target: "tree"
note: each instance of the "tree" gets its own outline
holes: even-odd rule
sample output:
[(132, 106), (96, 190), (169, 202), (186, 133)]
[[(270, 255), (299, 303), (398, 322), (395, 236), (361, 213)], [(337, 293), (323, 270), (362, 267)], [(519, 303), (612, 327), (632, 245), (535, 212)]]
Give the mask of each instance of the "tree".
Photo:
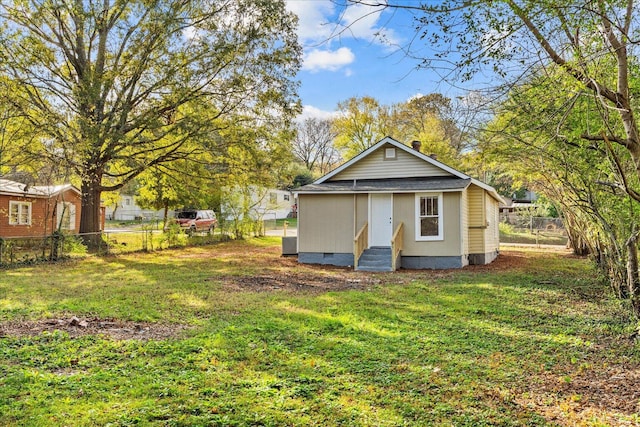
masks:
[(380, 105), (378, 101), (371, 97), (365, 96), (351, 98), (338, 104), (339, 115), (333, 121), (334, 131), (336, 135), (335, 142), (335, 146), (340, 152), (344, 158), (351, 158), (370, 147), (390, 133), (388, 108)]
[(295, 37), (295, 17), (285, 11), (284, 1), (226, 0), (214, 3), (193, 0), (104, 0), (99, 2), (31, 0), (7, 0), (0, 3), (0, 73), (18, 84), (20, 89), (12, 94), (12, 103), (41, 135), (51, 161), (69, 165), (81, 179), (82, 201), (81, 233), (98, 232), (100, 196), (103, 191), (114, 191), (152, 166), (199, 155), (202, 151), (196, 143), (225, 142), (214, 138), (217, 130), (233, 117), (247, 125), (268, 126), (273, 117), (286, 123), (298, 108), (293, 79), (299, 67), (300, 48)]
[(352, 98), (339, 104), (342, 111), (340, 116), (334, 120), (334, 129), (337, 135), (335, 145), (347, 158), (352, 157), (388, 135), (407, 144), (415, 140), (422, 141), (422, 152), (436, 156), (439, 160), (454, 166), (460, 166), (461, 156), (464, 148), (463, 135), (452, 116), (452, 104), (450, 99), (440, 94), (430, 94), (413, 98), (407, 101), (387, 106), (370, 97)]
[(229, 142), (225, 153), (221, 153), (215, 161), (216, 186), (220, 189), (221, 221), (227, 222), (227, 230), (231, 230), (236, 238), (241, 238), (250, 233), (258, 234), (262, 232), (262, 217), (264, 213), (257, 209), (263, 198), (267, 196), (267, 190), (277, 187), (285, 169), (290, 166), (292, 159), (288, 143), (291, 139), (291, 133), (289, 129), (282, 127), (278, 129), (275, 124), (271, 127), (258, 129), (231, 125), (220, 135)]
[[(573, 83), (562, 96), (571, 96), (572, 92), (583, 91), (591, 93), (598, 101), (604, 127), (596, 134), (583, 133), (582, 138), (599, 143), (615, 158), (618, 151), (608, 148), (615, 143), (631, 156), (635, 166), (631, 171), (618, 168), (616, 172), (620, 186), (633, 200), (640, 201), (640, 187), (630, 184), (629, 172), (640, 178), (640, 132), (635, 111), (638, 86), (634, 82), (632, 67), (637, 57), (637, 39), (640, 11), (635, 1), (596, 0), (587, 2), (568, 1), (508, 0), (473, 2), (462, 0), (447, 0), (439, 3), (399, 1), (379, 2), (375, 0), (349, 0), (349, 3), (362, 4), (384, 8), (411, 10), (415, 15), (417, 40), (424, 40), (435, 48), (434, 56), (423, 58), (420, 66), (433, 69), (435, 62), (452, 65), (450, 76), (460, 74), (461, 79), (469, 79), (479, 71), (491, 67), (496, 75), (509, 78), (509, 85), (530, 73), (556, 65)], [(407, 45), (407, 49), (411, 55), (412, 47)]]
[[(619, 166), (631, 171), (634, 166), (630, 155), (618, 147), (602, 147), (596, 142), (582, 138), (582, 132), (596, 130), (601, 124), (600, 117), (595, 108), (600, 102), (592, 97), (580, 95), (569, 100), (573, 107), (567, 110), (567, 100), (557, 96), (558, 89), (571, 82), (562, 70), (546, 71), (513, 88), (496, 113), (496, 117), (486, 129), (485, 139), (479, 147), (487, 165), (502, 177), (507, 176), (514, 182), (535, 190), (553, 200), (561, 209), (572, 245), (578, 254), (591, 253), (604, 276), (608, 277), (614, 291), (620, 298), (631, 298), (636, 316), (640, 316), (637, 252), (637, 231), (635, 227), (637, 204), (616, 182)], [(555, 86), (545, 84), (550, 77), (554, 77)], [(614, 155), (609, 151), (618, 149)]]
[(320, 174), (323, 175), (330, 171), (340, 160), (340, 156), (337, 150), (334, 146), (334, 139), (336, 135), (331, 121), (329, 120), (314, 118), (308, 118), (298, 125), (296, 137), (293, 143), (293, 154), (297, 160), (301, 162), (310, 171), (316, 171)]

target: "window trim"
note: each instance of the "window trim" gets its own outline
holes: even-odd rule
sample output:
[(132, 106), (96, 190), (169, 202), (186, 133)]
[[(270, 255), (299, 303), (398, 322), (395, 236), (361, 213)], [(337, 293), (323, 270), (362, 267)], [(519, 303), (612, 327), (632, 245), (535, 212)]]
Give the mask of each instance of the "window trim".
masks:
[[(70, 231), (76, 231), (76, 206), (73, 202), (61, 201), (57, 203), (56, 210), (56, 218), (57, 228), (61, 230)], [(66, 220), (68, 217), (68, 226), (67, 228)], [(66, 215), (62, 215), (64, 211)]]
[[(415, 241), (440, 241), (444, 240), (444, 228), (443, 221), (444, 223), (443, 204), (443, 192), (437, 192), (431, 193), (429, 192), (415, 193)], [(438, 234), (433, 236), (422, 236), (421, 233), (420, 199), (426, 197), (437, 198), (438, 208)]]
[[(32, 223), (32, 202), (11, 200), (9, 202), (9, 225), (17, 225), (30, 226)], [(25, 206), (28, 210), (28, 217), (26, 223), (20, 222), (21, 214), (22, 214), (22, 210)], [(13, 206), (18, 206), (18, 210), (17, 221), (13, 220), (12, 210)]]

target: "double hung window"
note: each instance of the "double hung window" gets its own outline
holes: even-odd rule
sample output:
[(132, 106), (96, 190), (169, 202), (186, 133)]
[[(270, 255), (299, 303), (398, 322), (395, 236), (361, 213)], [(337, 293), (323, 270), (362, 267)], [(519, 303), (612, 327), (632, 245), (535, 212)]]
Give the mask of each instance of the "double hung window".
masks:
[(430, 194), (416, 194), (416, 240), (420, 241), (439, 240), (443, 239), (442, 193)]
[(31, 225), (31, 218), (32, 204), (29, 202), (9, 201), (9, 225)]

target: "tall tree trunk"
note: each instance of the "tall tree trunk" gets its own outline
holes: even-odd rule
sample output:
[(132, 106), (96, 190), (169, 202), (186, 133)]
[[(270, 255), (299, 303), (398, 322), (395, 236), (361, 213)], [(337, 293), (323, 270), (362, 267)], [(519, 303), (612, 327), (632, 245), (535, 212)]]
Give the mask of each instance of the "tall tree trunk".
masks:
[(167, 227), (168, 221), (169, 202), (164, 202), (163, 211), (163, 230)]
[(627, 279), (632, 306), (634, 313), (637, 318), (640, 318), (640, 277), (638, 269), (637, 238), (637, 234), (635, 228), (626, 243), (627, 251)]
[(82, 206), (80, 226), (80, 232), (83, 236), (83, 240), (91, 247), (96, 247), (99, 243), (101, 239), (101, 212), (100, 207), (102, 174), (100, 170), (94, 166), (83, 179), (81, 188), (82, 194)]

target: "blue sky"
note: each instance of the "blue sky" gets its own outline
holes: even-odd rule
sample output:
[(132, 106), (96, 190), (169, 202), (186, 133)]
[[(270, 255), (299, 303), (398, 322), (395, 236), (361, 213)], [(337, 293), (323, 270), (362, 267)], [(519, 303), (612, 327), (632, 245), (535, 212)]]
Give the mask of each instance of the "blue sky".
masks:
[[(417, 61), (406, 57), (398, 47), (409, 44), (415, 36), (414, 22), (410, 13), (401, 11), (392, 12), (359, 5), (341, 8), (329, 0), (287, 0), (287, 8), (299, 16), (299, 39), (304, 48), (304, 64), (299, 76), (301, 82), (300, 95), (304, 108), (303, 117), (310, 116), (325, 117), (335, 111), (338, 103), (354, 96), (372, 96), (384, 104), (403, 102), (416, 95), (438, 92), (451, 97), (459, 95), (461, 91), (443, 83), (437, 73), (431, 70), (416, 70)], [(413, 47), (429, 49), (425, 42), (413, 40)]]

